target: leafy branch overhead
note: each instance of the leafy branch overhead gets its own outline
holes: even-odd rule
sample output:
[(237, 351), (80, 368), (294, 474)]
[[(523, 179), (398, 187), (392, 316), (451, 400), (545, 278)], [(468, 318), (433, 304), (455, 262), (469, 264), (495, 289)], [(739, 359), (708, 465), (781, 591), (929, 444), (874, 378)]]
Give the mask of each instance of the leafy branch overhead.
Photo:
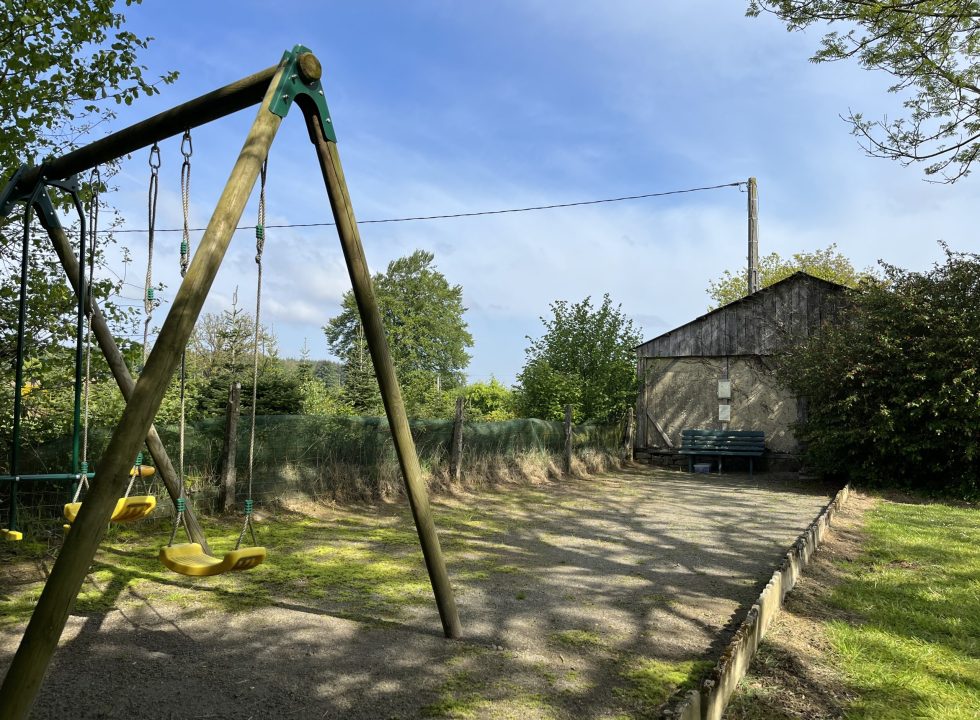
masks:
[(869, 155), (896, 160), (905, 165), (925, 162), (925, 173), (951, 183), (967, 175), (980, 154), (980, 2), (969, 0), (749, 0), (747, 15), (770, 13), (782, 20), (790, 31), (801, 31), (816, 25), (843, 25), (823, 35), (820, 49), (810, 58), (814, 63), (853, 59), (866, 69), (881, 70), (896, 78), (888, 91), (902, 95), (905, 117), (868, 120), (859, 112), (849, 111), (844, 117)]
[(169, 71), (153, 82), (144, 76), (146, 67), (138, 63), (138, 53), (146, 49), (151, 38), (143, 38), (123, 29), (124, 15), (115, 11), (115, 0), (94, 0), (84, 3), (67, 0), (5, 0), (0, 38), (0, 163), (6, 174), (31, 157), (36, 161), (50, 155), (66, 152), (79, 137), (115, 117), (114, 105), (131, 104), (138, 96), (158, 93), (157, 84), (174, 82), (178, 73)]

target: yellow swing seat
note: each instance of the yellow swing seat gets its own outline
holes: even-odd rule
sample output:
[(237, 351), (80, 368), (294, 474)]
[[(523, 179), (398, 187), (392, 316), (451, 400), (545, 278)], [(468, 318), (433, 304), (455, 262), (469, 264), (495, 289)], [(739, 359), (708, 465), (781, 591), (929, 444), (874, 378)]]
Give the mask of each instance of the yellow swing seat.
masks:
[[(118, 499), (109, 522), (126, 522), (138, 520), (147, 517), (156, 508), (156, 496), (132, 496)], [(73, 523), (82, 505), (81, 501), (64, 505), (64, 516), (69, 523)]]
[(2, 528), (0, 531), (0, 537), (6, 540), (11, 541), (21, 541), (23, 538), (23, 533), (19, 531)]
[(161, 562), (172, 571), (182, 575), (198, 577), (219, 575), (227, 572), (249, 570), (261, 564), (266, 559), (266, 549), (262, 547), (251, 547), (230, 551), (221, 559), (206, 554), (199, 543), (183, 543), (161, 548), (159, 555)]
[(134, 477), (149, 478), (155, 476), (155, 469), (153, 466), (143, 465), (139, 465), (133, 467), (130, 471), (130, 477)]

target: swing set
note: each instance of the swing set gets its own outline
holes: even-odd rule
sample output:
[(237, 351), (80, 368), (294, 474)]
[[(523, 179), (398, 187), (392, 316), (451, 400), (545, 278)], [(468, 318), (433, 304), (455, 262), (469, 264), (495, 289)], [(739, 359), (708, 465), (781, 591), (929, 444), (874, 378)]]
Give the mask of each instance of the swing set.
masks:
[[(175, 470), (152, 424), (168, 385), (182, 359), (196, 321), (255, 184), (263, 172), (272, 141), (292, 105), (299, 106), (316, 153), (370, 352), (445, 636), (460, 638), (461, 628), (401, 394), (393, 366), (336, 144), (336, 137), (320, 81), (322, 65), (308, 48), (298, 45), (283, 55), (279, 64), (218, 89), (36, 167), (21, 167), (0, 193), (0, 214), (9, 214), (15, 202), (25, 202), (25, 245), (32, 212), (45, 230), (78, 298), (78, 338), (86, 316), (127, 404), (94, 473), (83, 471), (88, 487), (0, 689), (0, 720), (27, 717), (73, 604), (109, 522), (128, 483), (136, 454), (145, 443), (177, 509), (171, 543), (160, 551), (162, 562), (179, 566), (187, 575), (207, 575), (255, 566), (261, 561), (247, 556), (254, 548), (233, 551), (221, 559), (213, 557), (184, 497), (183, 479)], [(84, 239), (75, 254), (49, 195), (50, 187), (70, 192), (84, 227), (84, 215), (78, 197), (78, 174), (115, 159), (258, 103), (258, 112), (193, 258), (189, 262), (168, 313), (138, 379), (134, 381), (89, 290), (84, 271)], [(83, 472), (80, 452), (77, 465), (57, 479), (81, 481)], [(15, 464), (5, 481), (12, 484), (41, 478), (19, 475)], [(76, 343), (76, 396), (80, 393), (81, 342)], [(191, 542), (175, 546), (173, 540), (179, 527), (184, 526)], [(252, 528), (249, 506), (241, 538)], [(22, 267), (22, 293), (26, 293), (26, 267)], [(16, 383), (24, 381), (20, 367)]]

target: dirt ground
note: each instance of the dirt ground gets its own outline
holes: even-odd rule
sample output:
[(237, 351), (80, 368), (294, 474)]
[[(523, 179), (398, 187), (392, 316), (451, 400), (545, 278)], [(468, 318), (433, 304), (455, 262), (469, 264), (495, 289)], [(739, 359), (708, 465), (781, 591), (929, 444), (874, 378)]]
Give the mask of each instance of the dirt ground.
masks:
[[(465, 541), (493, 558), (498, 571), (453, 577), (465, 640), (445, 641), (434, 604), (414, 605), (398, 619), (340, 610), (330, 599), (286, 600), (258, 610), (222, 613), (168, 601), (142, 584), (127, 588), (111, 612), (71, 616), (31, 717), (40, 718), (415, 718), (424, 717), (617, 719), (650, 715), (655, 709), (636, 680), (645, 662), (683, 663), (714, 658), (795, 538), (827, 503), (833, 489), (774, 474), (706, 476), (636, 467), (600, 477), (537, 485), (532, 493), (512, 487), (439, 499), (432, 504), (438, 527), (440, 511), (467, 509), (496, 520), (491, 530), (459, 523), (439, 531), (445, 548)], [(24, 630), (22, 624), (0, 630), (0, 672), (5, 671)], [(405, 519), (402, 507), (389, 512)]]
[(787, 596), (785, 606), (772, 625), (745, 677), (740, 683), (725, 714), (726, 720), (838, 720), (844, 717), (851, 697), (841, 678), (840, 671), (833, 667), (833, 651), (826, 636), (825, 623), (831, 620), (848, 620), (843, 610), (827, 605), (826, 594), (841, 581), (838, 562), (857, 558), (862, 552), (864, 515), (875, 503), (874, 498), (852, 491), (842, 512), (836, 515), (831, 530), (798, 583)]

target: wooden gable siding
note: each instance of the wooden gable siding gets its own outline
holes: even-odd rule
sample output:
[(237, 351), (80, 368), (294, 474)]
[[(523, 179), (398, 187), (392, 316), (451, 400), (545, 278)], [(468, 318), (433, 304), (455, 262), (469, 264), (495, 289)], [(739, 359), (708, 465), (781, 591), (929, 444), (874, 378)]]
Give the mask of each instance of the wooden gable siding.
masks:
[(685, 357), (753, 355), (771, 355), (791, 342), (807, 336), (824, 322), (836, 316), (844, 301), (844, 287), (803, 273), (798, 273), (758, 292), (722, 307), (637, 347), (639, 357)]

